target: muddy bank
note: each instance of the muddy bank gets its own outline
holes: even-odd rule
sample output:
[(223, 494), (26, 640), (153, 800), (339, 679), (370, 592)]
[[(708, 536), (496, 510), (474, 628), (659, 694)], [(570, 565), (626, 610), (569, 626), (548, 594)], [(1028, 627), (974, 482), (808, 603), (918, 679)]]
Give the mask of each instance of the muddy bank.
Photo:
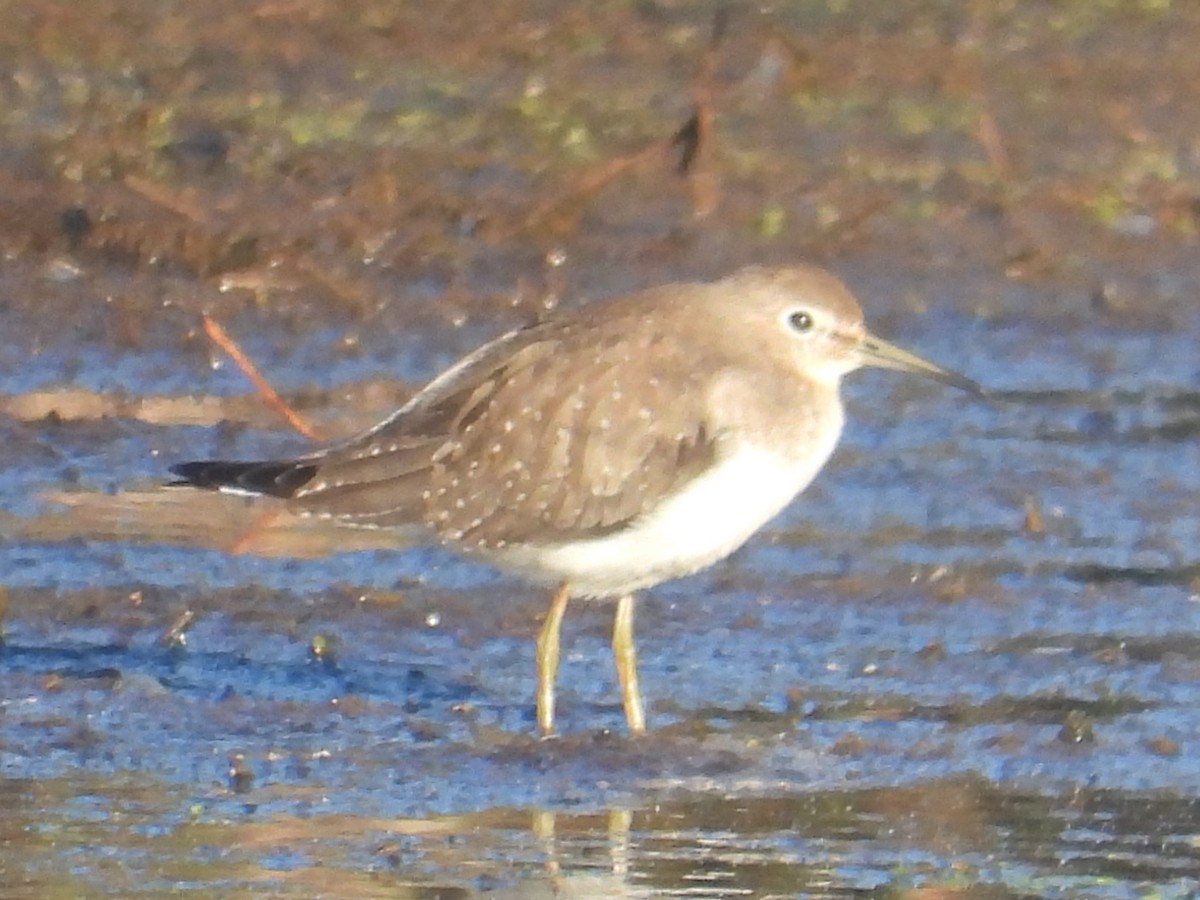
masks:
[[(301, 3), (10, 4), (0, 11), (0, 192), (0, 497), (0, 894), (158, 896), (189, 889), (235, 896), (774, 896), (1183, 897), (1195, 892), (1198, 699), (1197, 279), (1199, 16), (1184, 4), (858, 2), (731, 8), (719, 19), (687, 3), (598, 4), (585, 12), (550, 4)], [(312, 445), (281, 423), (204, 333), (202, 313), (219, 322), (326, 439), (368, 426), (461, 353), (556, 304), (586, 303), (636, 287), (798, 258), (831, 266), (859, 293), (874, 331), (989, 386), (991, 403), (873, 372), (847, 384), (850, 427), (832, 463), (796, 505), (727, 563), (642, 597), (637, 627), (651, 735), (624, 738), (603, 605), (571, 607), (561, 677), (561, 740), (534, 740), (532, 641), (547, 599), (519, 582), (393, 536), (319, 528), (228, 498), (162, 492), (168, 465), (182, 458), (292, 453)]]

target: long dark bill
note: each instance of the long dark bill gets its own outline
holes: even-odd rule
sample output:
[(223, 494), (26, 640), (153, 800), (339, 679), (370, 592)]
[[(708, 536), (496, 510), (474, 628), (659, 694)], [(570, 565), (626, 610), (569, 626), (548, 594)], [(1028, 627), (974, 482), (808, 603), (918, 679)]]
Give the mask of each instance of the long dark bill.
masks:
[(938, 366), (894, 345), (869, 334), (864, 337), (860, 347), (860, 351), (864, 365), (872, 366), (917, 374), (965, 391), (978, 396), (985, 396), (986, 392), (974, 381), (962, 375)]

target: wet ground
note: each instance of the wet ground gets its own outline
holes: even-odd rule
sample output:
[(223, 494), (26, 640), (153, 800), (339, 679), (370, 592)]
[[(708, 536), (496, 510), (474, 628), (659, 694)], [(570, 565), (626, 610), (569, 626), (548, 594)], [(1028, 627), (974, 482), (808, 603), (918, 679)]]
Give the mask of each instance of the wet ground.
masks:
[[(1188, 897), (1200, 890), (1200, 458), (1200, 253), (1200, 10), (1184, 2), (827, 2), (710, 8), (687, 3), (247, 3), (72, 2), (0, 3), (0, 622), (0, 896), (523, 897)], [(280, 421), (200, 327), (209, 313), (328, 439), (375, 421), (460, 353), (555, 304), (581, 304), (644, 285), (802, 258), (833, 267), (860, 295), (874, 331), (989, 386), (990, 403), (886, 373), (856, 374), (846, 388), (851, 424), (834, 460), (798, 503), (725, 564), (645, 594), (637, 613), (649, 736), (626, 738), (607, 647), (611, 609), (577, 603), (567, 614), (558, 740), (533, 738), (533, 641), (547, 598), (514, 580), (398, 538), (310, 527), (228, 498), (162, 491), (169, 463), (197, 456), (279, 454), (312, 446)]]

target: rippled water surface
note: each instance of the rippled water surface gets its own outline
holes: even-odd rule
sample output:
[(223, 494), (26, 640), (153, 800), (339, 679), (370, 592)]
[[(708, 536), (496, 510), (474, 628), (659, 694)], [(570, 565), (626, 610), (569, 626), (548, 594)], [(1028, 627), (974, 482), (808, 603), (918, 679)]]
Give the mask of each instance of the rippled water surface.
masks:
[[(1200, 20), (1185, 4), (1062, 5), (914, 3), (799, 4), (731, 12), (714, 46), (709, 13), (685, 4), (597, 4), (591, 14), (518, 3), (481, 7), (306, 3), (165, 10), (160, 4), (102, 4), (85, 20), (71, 4), (2, 8), (7, 144), (1, 153), (0, 386), (0, 896), (655, 897), (1186, 897), (1200, 891), (1200, 528), (1197, 211), (1200, 157), (1192, 121)], [(565, 622), (557, 739), (535, 739), (533, 641), (549, 598), (519, 581), (404, 538), (306, 524), (234, 498), (162, 490), (168, 465), (183, 458), (301, 453), (310, 442), (286, 428), (200, 328), (202, 311), (215, 317), (283, 395), (333, 439), (373, 423), (456, 357), (553, 303), (587, 303), (640, 286), (805, 257), (831, 267), (859, 294), (873, 331), (988, 386), (986, 400), (889, 372), (858, 372), (845, 385), (849, 425), (833, 461), (795, 504), (727, 562), (640, 596), (636, 630), (651, 733), (627, 738), (609, 651), (610, 606), (575, 602)], [(714, 120), (686, 177), (664, 144), (698, 104)]]

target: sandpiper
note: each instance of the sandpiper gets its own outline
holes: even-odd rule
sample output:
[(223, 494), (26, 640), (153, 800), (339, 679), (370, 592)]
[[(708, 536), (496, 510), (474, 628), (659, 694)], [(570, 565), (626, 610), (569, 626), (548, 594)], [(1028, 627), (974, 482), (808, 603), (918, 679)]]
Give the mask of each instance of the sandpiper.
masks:
[(424, 529), (431, 540), (556, 589), (536, 644), (538, 728), (552, 735), (561, 622), (570, 597), (616, 599), (612, 645), (628, 729), (638, 735), (647, 727), (637, 679), (633, 626), (634, 592), (702, 569), (732, 553), (807, 486), (830, 457), (844, 425), (839, 386), (843, 376), (864, 365), (909, 371), (979, 394), (977, 384), (868, 334), (858, 302), (835, 276), (814, 266), (747, 268), (717, 282), (672, 284), (558, 314), (487, 343), (436, 378), (389, 418), (353, 440), (296, 458), (265, 461), (195, 461), (173, 466), (178, 485), (284, 498), (292, 510), (358, 527)]

